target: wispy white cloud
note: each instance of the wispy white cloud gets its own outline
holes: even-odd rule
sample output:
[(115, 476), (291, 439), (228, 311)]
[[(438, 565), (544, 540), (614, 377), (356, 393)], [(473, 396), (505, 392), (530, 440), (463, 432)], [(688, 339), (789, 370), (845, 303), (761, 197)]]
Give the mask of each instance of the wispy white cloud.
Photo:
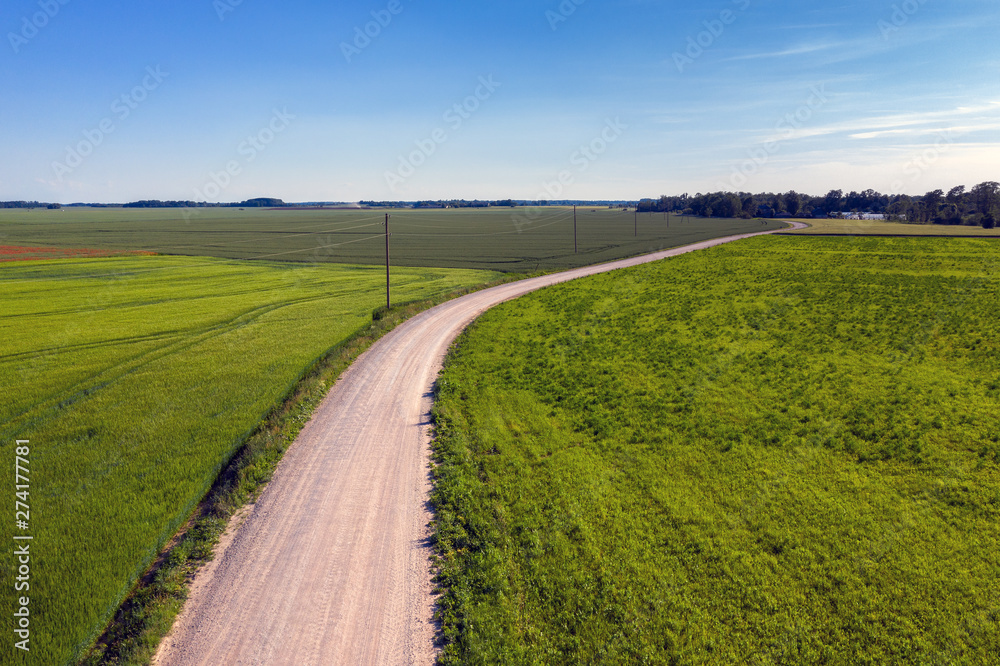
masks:
[(807, 44), (778, 51), (766, 52), (742, 55), (723, 59), (723, 62), (734, 61), (740, 61), (769, 58), (778, 58), (792, 56), (803, 55), (835, 48), (843, 44), (831, 43), (825, 44)]
[[(1000, 119), (1000, 104), (993, 102), (944, 110), (898, 114), (867, 118), (858, 118), (850, 120), (771, 133), (761, 138), (761, 142), (794, 140), (842, 134), (858, 139), (867, 139), (887, 136), (893, 134), (927, 135), (939, 131), (945, 131), (948, 126), (962, 129), (968, 132), (994, 130)], [(943, 121), (949, 123), (943, 130), (941, 126)]]
[(1000, 122), (983, 121), (983, 123), (958, 126), (938, 126), (918, 128), (910, 128), (886, 130), (859, 133), (848, 135), (853, 139), (872, 139), (888, 137), (942, 135), (964, 135), (979, 132), (1000, 130)]

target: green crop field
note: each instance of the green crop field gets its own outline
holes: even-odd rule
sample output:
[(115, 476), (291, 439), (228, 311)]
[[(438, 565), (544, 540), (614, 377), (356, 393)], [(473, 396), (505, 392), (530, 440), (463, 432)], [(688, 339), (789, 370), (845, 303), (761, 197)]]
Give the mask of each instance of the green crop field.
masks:
[[(284, 210), (213, 208), (175, 209), (66, 208), (59, 210), (0, 210), (0, 246), (43, 247), (153, 251), (170, 254), (308, 262), (375, 264), (384, 263), (384, 210)], [(405, 266), (433, 266), (519, 272), (531, 272), (571, 268), (698, 242), (719, 236), (781, 228), (785, 223), (772, 221), (665, 217), (657, 214), (635, 214), (604, 208), (579, 208), (577, 217), (578, 253), (574, 252), (573, 210), (563, 207), (474, 209), (390, 210), (392, 263)]]
[(1000, 247), (988, 240), (768, 237), (548, 288), (490, 311), (462, 336), (438, 382), (435, 490), (446, 664), (995, 664), (1000, 647)]
[[(0, 351), (0, 436), (5, 441), (30, 440), (31, 572), (32, 658), (56, 664), (74, 660), (93, 643), (136, 582), (195, 507), (240, 446), (317, 358), (364, 326), (384, 297), (384, 212), (375, 210), (139, 209), (71, 208), (56, 210), (0, 210), (0, 330), (4, 344)], [(568, 208), (471, 210), (390, 210), (394, 302), (428, 298), (498, 278), (500, 273), (558, 269), (617, 258), (730, 234), (781, 227), (777, 222), (678, 219), (593, 208), (578, 211), (579, 253), (573, 253), (573, 214)], [(119, 252), (164, 254), (177, 256), (94, 258)], [(15, 590), (7, 589), (0, 597), (13, 609)], [(0, 650), (10, 650), (10, 633), (0, 640)], [(13, 559), (2, 565), (13, 580)], [(15, 525), (6, 526), (0, 536), (13, 536)], [(15, 483), (12, 466), (1, 479)], [(77, 259), (33, 261), (61, 255)]]
[[(377, 266), (300, 265), (179, 257), (130, 257), (17, 263), (0, 266), (0, 438), (7, 446), (1, 479), (13, 511), (14, 440), (30, 440), (29, 491), (31, 550), (31, 662), (35, 664), (61, 664), (74, 660), (101, 632), (135, 582), (194, 508), (243, 441), (316, 359), (371, 320), (372, 310), (384, 302), (384, 270)], [(400, 268), (393, 272), (395, 301), (423, 299), (488, 281), (497, 274), (468, 270)], [(10, 627), (16, 593), (10, 584), (0, 594)], [(1, 564), (4, 581), (15, 581), (15, 563), (9, 549)], [(9, 627), (0, 639), (3, 661), (15, 653)], [(7, 545), (16, 531), (11, 512), (0, 533)]]
[(942, 225), (932, 224), (910, 224), (872, 220), (820, 219), (800, 220), (810, 225), (807, 229), (789, 231), (790, 234), (803, 235), (829, 234), (838, 235), (876, 235), (899, 236), (965, 236), (991, 238), (1000, 238), (1000, 229), (985, 229), (979, 226)]

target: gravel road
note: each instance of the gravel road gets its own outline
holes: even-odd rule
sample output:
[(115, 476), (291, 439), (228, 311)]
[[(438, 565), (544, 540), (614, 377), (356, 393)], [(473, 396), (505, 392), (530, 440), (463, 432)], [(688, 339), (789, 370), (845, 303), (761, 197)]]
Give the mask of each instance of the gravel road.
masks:
[(429, 454), (432, 387), (450, 344), (465, 327), (490, 307), (542, 287), (601, 272), (637, 265), (756, 235), (746, 234), (503, 285), (452, 300), (414, 317), (377, 342), (343, 374), (285, 456), (258, 503), (233, 521), (214, 560), (197, 574), (187, 604), (153, 661), (159, 666), (281, 664), (332, 666), (338, 664), (433, 664), (436, 658), (429, 538)]

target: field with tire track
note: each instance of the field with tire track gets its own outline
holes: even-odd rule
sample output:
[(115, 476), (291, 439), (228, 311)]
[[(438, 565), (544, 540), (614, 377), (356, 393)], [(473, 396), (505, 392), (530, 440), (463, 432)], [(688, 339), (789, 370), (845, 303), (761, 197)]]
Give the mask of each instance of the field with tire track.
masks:
[[(0, 340), (0, 440), (30, 439), (32, 566), (32, 663), (61, 664), (80, 655), (100, 633), (138, 579), (187, 517), (246, 438), (316, 360), (371, 320), (372, 310), (384, 302), (384, 268), (338, 265), (296, 265), (175, 257), (131, 257), (18, 263), (4, 266), (0, 275)], [(491, 280), (492, 272), (442, 269), (398, 269), (393, 273), (396, 302), (433, 297)], [(14, 608), (14, 588), (8, 585), (0, 596), (4, 608)], [(14, 558), (3, 558), (3, 580), (14, 580)], [(12, 655), (11, 632), (4, 632), (0, 650)], [(14, 487), (12, 465), (4, 465), (4, 487)], [(9, 544), (14, 524), (7, 522), (0, 533)]]

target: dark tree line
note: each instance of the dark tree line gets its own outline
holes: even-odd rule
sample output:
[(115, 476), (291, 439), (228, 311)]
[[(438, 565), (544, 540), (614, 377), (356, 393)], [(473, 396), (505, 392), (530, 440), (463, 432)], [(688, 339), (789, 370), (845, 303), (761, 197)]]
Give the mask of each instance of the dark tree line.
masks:
[(173, 201), (145, 200), (124, 204), (122, 208), (153, 208), (206, 207), (284, 207), (287, 205), (281, 199), (273, 198), (256, 198), (237, 203), (212, 203), (188, 201)]
[(710, 217), (752, 218), (757, 217), (837, 217), (845, 214), (862, 213), (883, 214), (890, 220), (921, 224), (981, 225), (992, 229), (1000, 218), (1000, 182), (986, 181), (968, 190), (963, 186), (954, 187), (946, 193), (942, 190), (934, 190), (922, 196), (888, 195), (871, 190), (845, 193), (841, 190), (832, 190), (824, 196), (814, 196), (793, 191), (782, 193), (715, 192), (703, 194), (671, 196), (643, 200), (637, 205), (640, 212), (674, 212), (680, 214)]
[[(410, 204), (414, 208), (477, 208), (500, 207), (513, 207), (519, 204), (514, 199), (496, 200), (453, 200), (426, 200), (413, 202)], [(361, 201), (360, 204), (372, 207), (398, 207), (404, 202), (387, 202)]]
[(44, 203), (40, 203), (36, 201), (29, 202), (25, 201), (9, 201), (5, 202), (0, 202), (0, 208), (6, 209), (15, 208), (22, 209), (45, 208), (50, 204)]

